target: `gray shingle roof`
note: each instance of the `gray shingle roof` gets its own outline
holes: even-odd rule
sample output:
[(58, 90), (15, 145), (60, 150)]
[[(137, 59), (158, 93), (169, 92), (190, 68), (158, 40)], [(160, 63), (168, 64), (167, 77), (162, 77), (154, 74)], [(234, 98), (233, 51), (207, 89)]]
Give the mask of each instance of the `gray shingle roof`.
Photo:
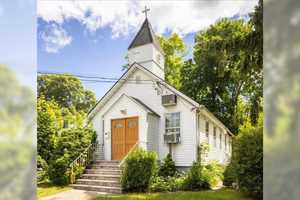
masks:
[(161, 116), (158, 114), (152, 109), (140, 100), (139, 99), (132, 96), (129, 96), (132, 98), (138, 103), (145, 108), (151, 113), (159, 117)]
[(128, 48), (128, 50), (135, 47), (141, 46), (146, 44), (153, 43), (156, 48), (163, 53), (163, 51), (160, 45), (158, 40), (157, 39), (153, 30), (150, 23), (149, 22), (147, 18), (146, 18), (137, 34), (131, 43)]

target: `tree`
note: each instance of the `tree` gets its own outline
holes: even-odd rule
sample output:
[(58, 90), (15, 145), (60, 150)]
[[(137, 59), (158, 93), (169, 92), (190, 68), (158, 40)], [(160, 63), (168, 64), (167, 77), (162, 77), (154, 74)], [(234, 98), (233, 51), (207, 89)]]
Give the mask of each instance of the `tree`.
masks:
[(42, 75), (38, 77), (38, 96), (44, 96), (46, 101), (54, 100), (58, 103), (60, 107), (70, 109), (74, 107), (76, 111), (82, 111), (86, 113), (93, 107), (96, 102), (96, 99), (94, 93), (90, 91), (85, 89), (79, 79), (73, 76), (69, 75)]
[(58, 105), (54, 100), (50, 101), (46, 101), (44, 97), (42, 96), (38, 98), (37, 103), (37, 149), (38, 155), (40, 155), (48, 164), (50, 159), (53, 155), (52, 156), (52, 152), (54, 148), (54, 140), (58, 135), (59, 128), (60, 129), (61, 129), (63, 125), (63, 121), (62, 114), (60, 107)]
[(186, 46), (183, 40), (179, 36), (178, 34), (174, 33), (168, 38), (162, 37), (158, 37), (158, 39), (163, 50), (165, 54), (164, 56), (165, 58), (165, 67), (164, 65), (165, 73), (165, 80), (170, 84), (175, 87), (175, 88), (180, 89), (181, 85), (181, 70), (183, 66), (184, 62), (183, 59), (184, 55), (186, 52)]
[(232, 162), (233, 166), (239, 186), (241, 190), (251, 194), (257, 198), (262, 200), (263, 186), (263, 117), (261, 112), (257, 125), (253, 126), (249, 120), (242, 125), (241, 129), (240, 134), (235, 138), (233, 148), (233, 153)]
[(223, 123), (227, 125), (232, 132), (237, 133), (239, 126), (242, 122), (243, 117), (239, 116), (238, 103), (244, 102), (247, 104), (251, 104), (251, 108), (247, 110), (252, 117), (252, 122), (255, 124), (257, 120), (258, 114), (262, 109), (261, 105), (262, 97), (262, 82), (263, 78), (262, 69), (262, 54), (261, 45), (262, 32), (260, 32), (260, 21), (258, 20), (261, 16), (256, 13), (261, 11), (257, 9), (248, 23), (243, 20), (235, 20), (223, 19), (212, 25), (208, 29), (197, 34), (195, 38), (194, 55), (194, 61), (186, 61), (182, 69), (182, 91), (194, 99), (201, 104), (203, 104), (220, 119)]

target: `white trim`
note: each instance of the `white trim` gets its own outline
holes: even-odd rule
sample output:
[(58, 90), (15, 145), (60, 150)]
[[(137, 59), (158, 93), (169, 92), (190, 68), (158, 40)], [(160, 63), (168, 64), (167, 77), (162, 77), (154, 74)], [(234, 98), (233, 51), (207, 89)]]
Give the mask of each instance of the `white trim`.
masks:
[(117, 103), (124, 97), (128, 98), (129, 99), (136, 104), (141, 108), (147, 112), (148, 113), (154, 114), (156, 117), (155, 113), (154, 113), (145, 107), (143, 106), (135, 100), (129, 96), (123, 93), (124, 94), (120, 95), (118, 99), (113, 102), (111, 106), (103, 113), (103, 117), (104, 116), (110, 111), (113, 106)]

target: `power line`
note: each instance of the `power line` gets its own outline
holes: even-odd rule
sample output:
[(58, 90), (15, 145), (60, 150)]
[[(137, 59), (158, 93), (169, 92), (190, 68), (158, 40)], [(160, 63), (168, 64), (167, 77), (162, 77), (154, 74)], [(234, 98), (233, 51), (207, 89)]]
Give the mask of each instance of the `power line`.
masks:
[(48, 72), (38, 71), (38, 74), (41, 75), (57, 75), (72, 76), (76, 77), (81, 81), (87, 83), (114, 83), (118, 81), (125, 81), (129, 83), (138, 84), (152, 84), (160, 81), (149, 80), (137, 79), (133, 79), (115, 78), (109, 77), (91, 76), (79, 74), (62, 73), (56, 72)]

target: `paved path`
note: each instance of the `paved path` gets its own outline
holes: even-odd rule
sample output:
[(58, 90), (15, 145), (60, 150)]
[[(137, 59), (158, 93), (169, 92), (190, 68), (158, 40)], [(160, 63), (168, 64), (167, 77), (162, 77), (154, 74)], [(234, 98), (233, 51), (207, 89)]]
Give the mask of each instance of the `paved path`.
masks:
[(50, 196), (42, 198), (41, 200), (88, 200), (94, 197), (99, 196), (103, 196), (107, 195), (104, 193), (100, 193), (88, 191), (80, 190), (70, 189), (72, 190), (70, 190), (63, 192)]

